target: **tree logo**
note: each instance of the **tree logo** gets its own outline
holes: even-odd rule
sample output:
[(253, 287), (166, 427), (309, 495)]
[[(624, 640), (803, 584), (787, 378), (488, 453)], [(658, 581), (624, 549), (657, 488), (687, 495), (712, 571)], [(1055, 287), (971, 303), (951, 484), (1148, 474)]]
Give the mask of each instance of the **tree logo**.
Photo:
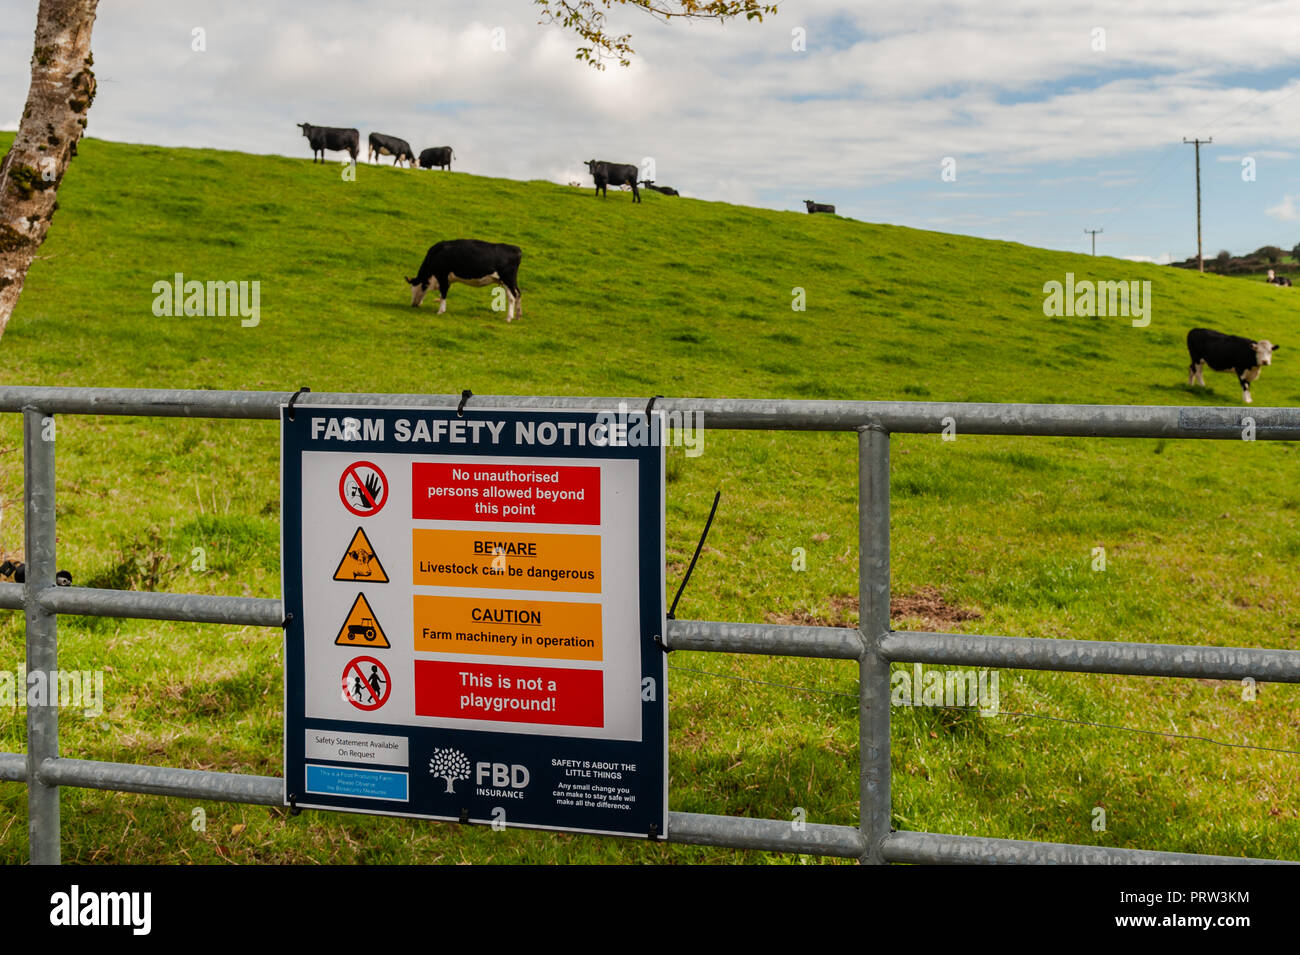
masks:
[(446, 793), (454, 794), (454, 782), (470, 779), (470, 763), (467, 756), (461, 751), (451, 748), (435, 748), (429, 761), (430, 773), (445, 780), (447, 785)]

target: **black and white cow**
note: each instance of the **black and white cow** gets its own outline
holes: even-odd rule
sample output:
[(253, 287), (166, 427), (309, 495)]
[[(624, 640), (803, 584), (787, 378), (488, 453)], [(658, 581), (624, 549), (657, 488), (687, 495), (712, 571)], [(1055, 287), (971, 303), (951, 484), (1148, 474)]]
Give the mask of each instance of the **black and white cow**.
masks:
[(428, 169), (435, 167), (445, 167), (449, 172), (454, 153), (451, 146), (428, 148), (422, 151), (419, 157), (419, 164), (421, 168)]
[(303, 134), (308, 140), (313, 152), (313, 161), (316, 161), (316, 153), (320, 152), (320, 162), (325, 162), (324, 154), (325, 150), (340, 151), (347, 151), (354, 163), (359, 153), (359, 131), (354, 128), (341, 128), (316, 126), (306, 123), (300, 123)]
[(679, 192), (674, 188), (655, 185), (653, 180), (642, 180), (641, 183), (646, 189), (670, 196), (679, 196)]
[(516, 280), (523, 251), (517, 246), (470, 239), (458, 239), (438, 242), (430, 248), (415, 278), (405, 278), (412, 288), (412, 307), (419, 306), (433, 282), (437, 283), (440, 299), (438, 315), (446, 311), (446, 299), (451, 283), (458, 282), (478, 287), (499, 284), (504, 287), (508, 299), (507, 321), (512, 321), (517, 307), (522, 318), (521, 294)]
[(397, 137), (372, 132), (369, 136), (369, 147), (368, 156), (371, 162), (377, 161), (379, 156), (390, 155), (394, 156), (394, 167), (403, 160), (407, 161), (410, 167), (414, 168), (416, 161), (410, 145), (404, 140)]
[(804, 200), (809, 214), (818, 213), (824, 213), (835, 214), (835, 206), (831, 204), (820, 204), (810, 200)]
[(1280, 348), (1265, 340), (1253, 340), (1244, 337), (1228, 335), (1208, 329), (1198, 328), (1188, 332), (1187, 341), (1191, 362), (1189, 369), (1189, 385), (1198, 383), (1204, 387), (1203, 368), (1207, 364), (1215, 371), (1233, 370), (1237, 374), (1243, 390), (1244, 403), (1253, 403), (1249, 384), (1258, 378), (1262, 367), (1271, 364), (1272, 353)]
[(585, 163), (594, 179), (597, 195), (603, 192), (606, 198), (608, 185), (620, 186), (625, 185), (630, 186), (635, 202), (641, 202), (637, 177), (639, 171), (636, 166), (628, 164), (620, 164), (594, 160), (590, 160)]

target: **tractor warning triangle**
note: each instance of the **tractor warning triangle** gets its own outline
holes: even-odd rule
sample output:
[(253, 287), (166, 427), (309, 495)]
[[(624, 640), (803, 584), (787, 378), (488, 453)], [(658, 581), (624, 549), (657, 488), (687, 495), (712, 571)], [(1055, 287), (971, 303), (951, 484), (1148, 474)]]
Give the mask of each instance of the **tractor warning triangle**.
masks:
[(335, 645), (377, 648), (387, 648), (391, 646), (363, 593), (359, 593), (335, 640)]
[(368, 583), (387, 583), (389, 579), (363, 528), (358, 527), (351, 540), (333, 576), (332, 580), (349, 582), (362, 581)]

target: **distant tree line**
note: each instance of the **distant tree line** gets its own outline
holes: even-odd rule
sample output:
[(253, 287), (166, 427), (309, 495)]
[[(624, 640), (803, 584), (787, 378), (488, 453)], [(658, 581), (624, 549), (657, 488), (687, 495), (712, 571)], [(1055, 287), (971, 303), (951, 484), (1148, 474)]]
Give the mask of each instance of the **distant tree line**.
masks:
[[(1206, 270), (1226, 275), (1262, 275), (1272, 268), (1276, 274), (1300, 274), (1300, 242), (1288, 252), (1275, 245), (1265, 245), (1252, 252), (1235, 257), (1229, 250), (1222, 250), (1212, 259), (1206, 258)], [(1197, 269), (1196, 257), (1190, 257), (1182, 262), (1174, 263), (1176, 267)]]

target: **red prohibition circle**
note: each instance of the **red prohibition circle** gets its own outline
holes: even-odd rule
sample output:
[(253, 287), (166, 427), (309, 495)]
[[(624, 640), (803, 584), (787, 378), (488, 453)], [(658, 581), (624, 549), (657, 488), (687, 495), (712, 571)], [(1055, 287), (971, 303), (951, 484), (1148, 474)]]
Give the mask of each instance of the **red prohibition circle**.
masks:
[[(389, 485), (385, 473), (374, 463), (366, 461), (357, 461), (345, 468), (340, 477), (339, 484), (339, 494), (341, 501), (347, 510), (356, 516), (363, 517), (373, 516), (383, 509), (389, 497)], [(360, 472), (361, 469), (369, 469), (377, 476), (380, 486), (380, 492), (377, 498), (367, 486)], [(357, 506), (349, 498), (349, 490), (356, 495)]]
[[(351, 705), (364, 711), (373, 711), (382, 707), (390, 696), (392, 684), (389, 672), (382, 662), (370, 656), (360, 656), (350, 660), (344, 668), (341, 679), (343, 695)], [(353, 696), (354, 690), (364, 693), (369, 702), (362, 702)], [(382, 687), (377, 695), (371, 680), (377, 677), (382, 683)], [(369, 677), (362, 669), (363, 663), (372, 667), (372, 673)], [(348, 686), (351, 677), (352, 686)]]

